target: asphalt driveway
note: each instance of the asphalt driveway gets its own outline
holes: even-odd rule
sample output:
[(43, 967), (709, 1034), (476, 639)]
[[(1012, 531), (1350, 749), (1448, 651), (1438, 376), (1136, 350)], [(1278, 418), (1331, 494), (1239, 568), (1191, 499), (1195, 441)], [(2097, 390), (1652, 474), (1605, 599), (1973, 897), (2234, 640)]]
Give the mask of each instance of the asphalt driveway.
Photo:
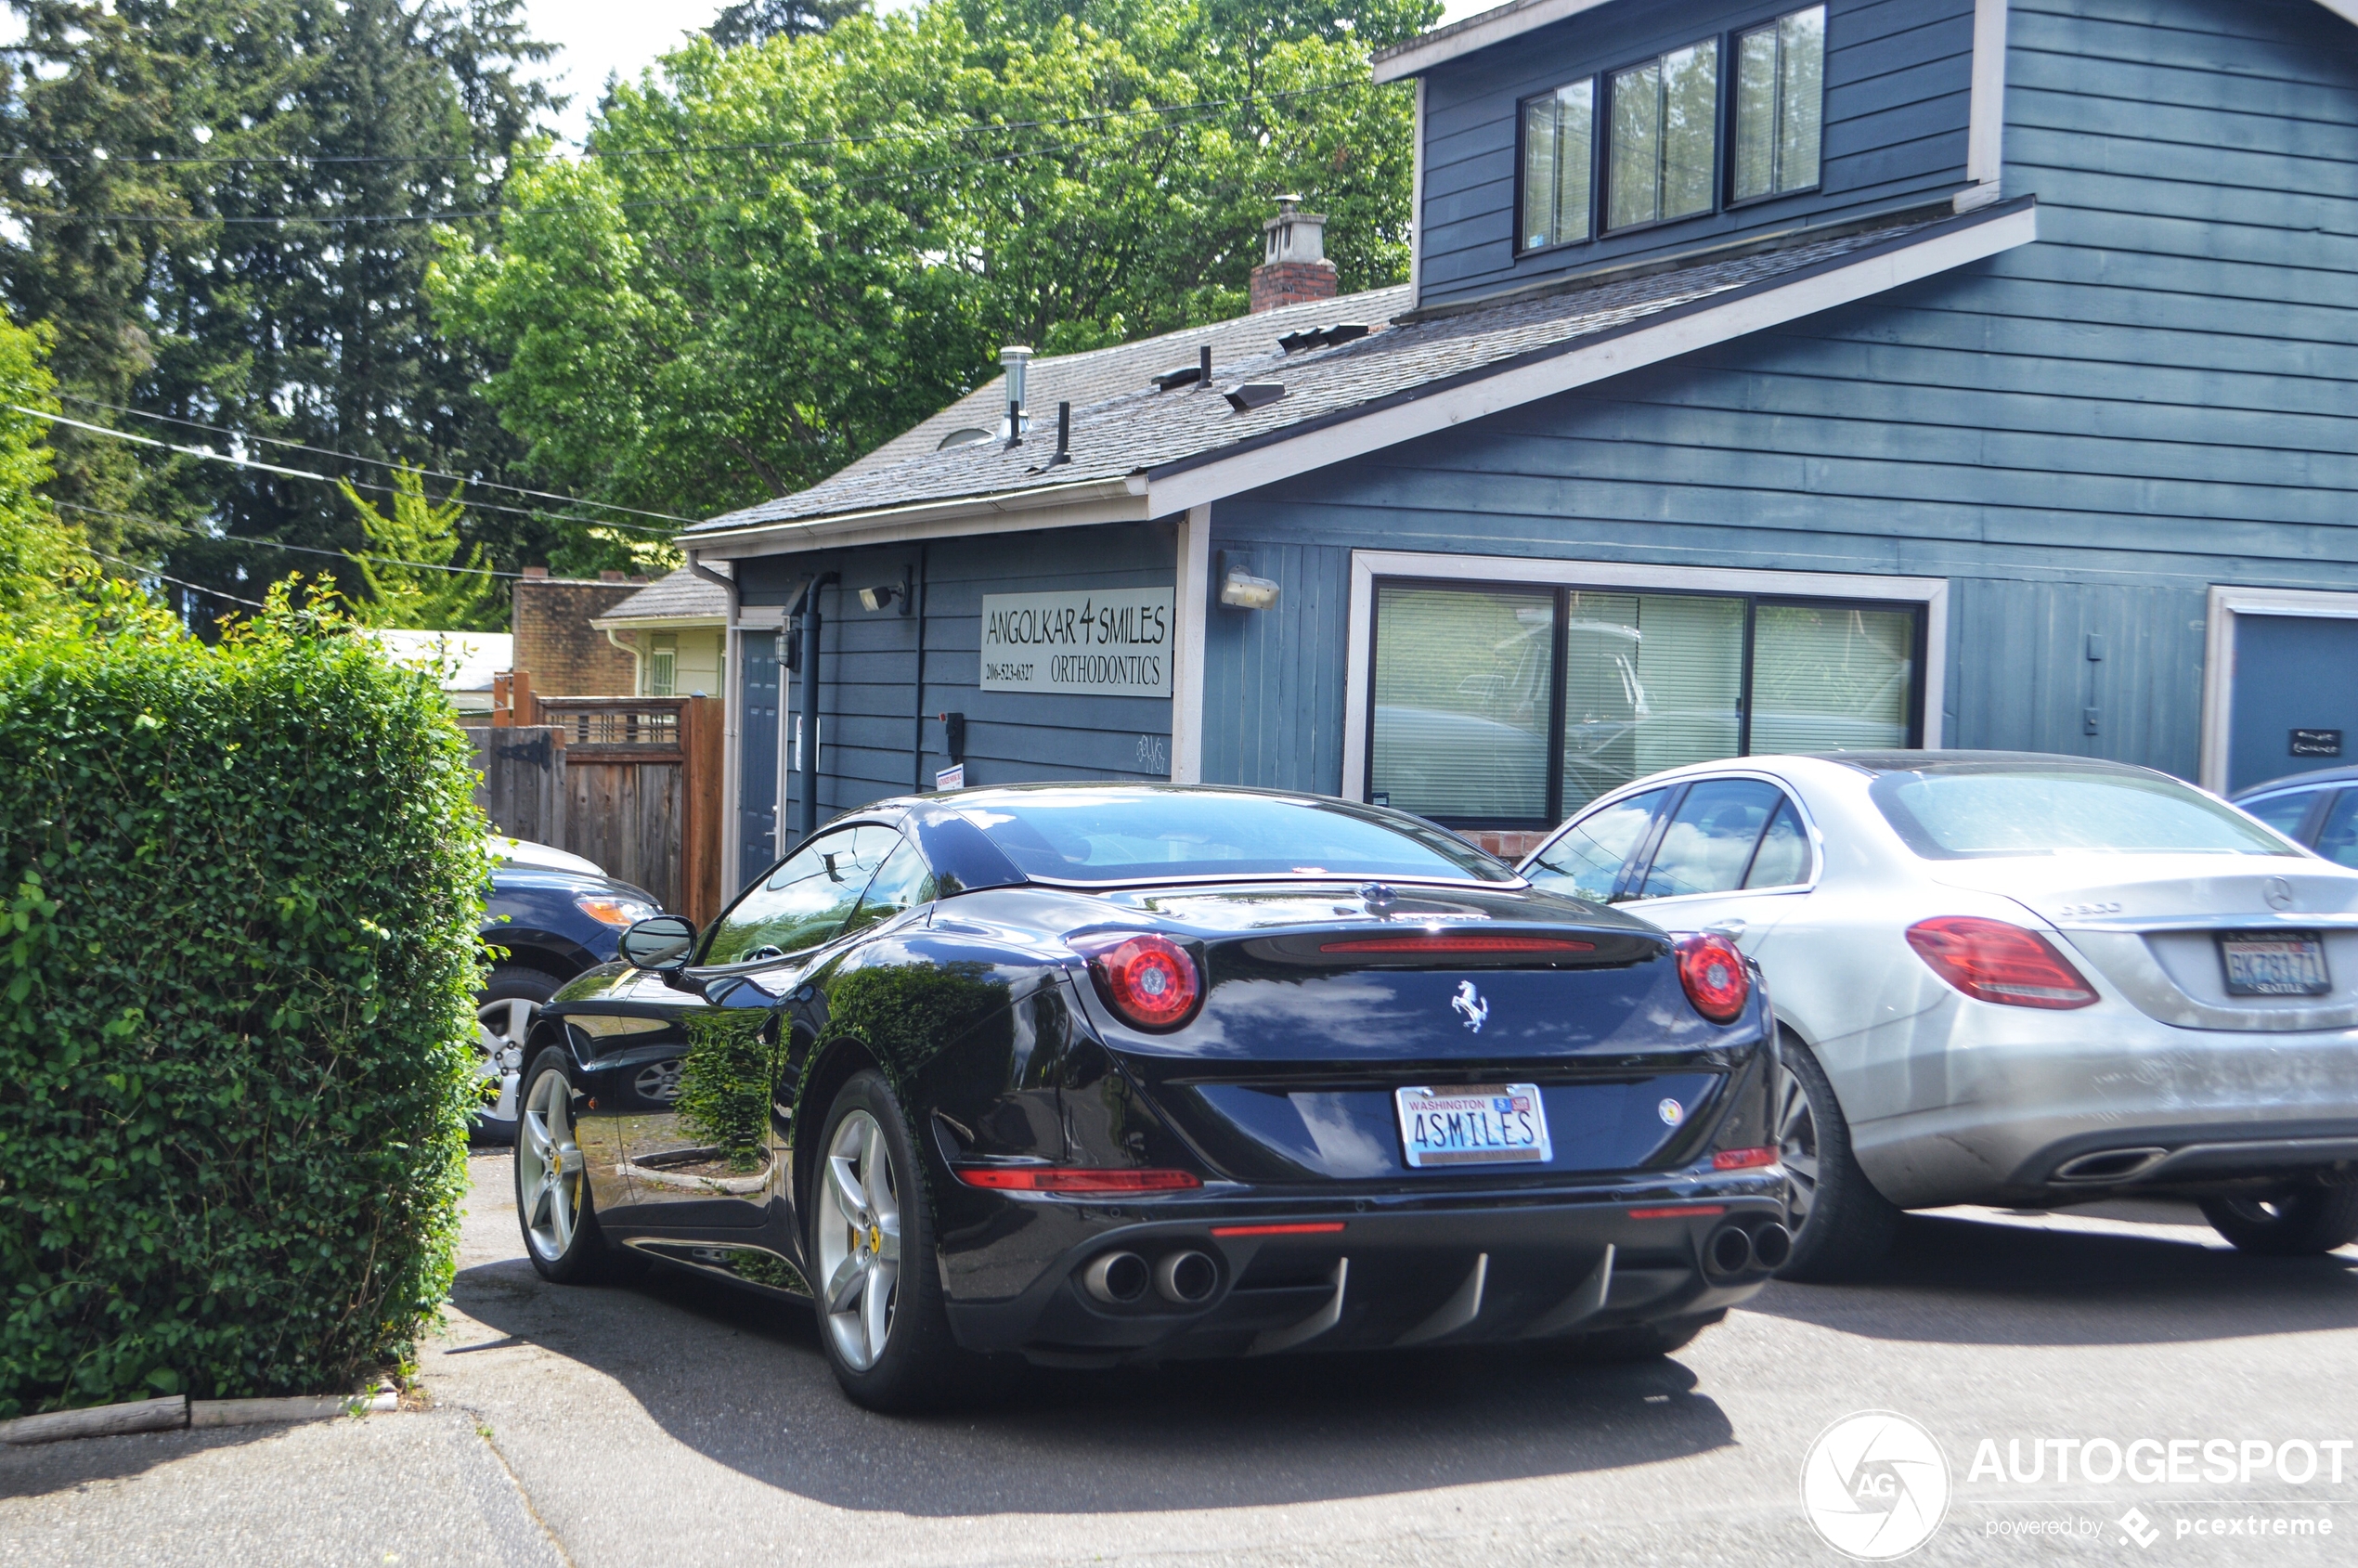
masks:
[[(120, 1561), (87, 1545), (218, 1540), (227, 1554), (195, 1560), (614, 1564), (1187, 1562), (1839, 1562), (1801, 1510), (1800, 1468), (1818, 1433), (1850, 1412), (1886, 1408), (1922, 1422), (1945, 1454), (1953, 1488), (1945, 1522), (1912, 1562), (2346, 1562), (2358, 1523), (2358, 1453), (2295, 1485), (2273, 1472), (2205, 1479), (2202, 1442), (2281, 1446), (2358, 1435), (2358, 1256), (2282, 1263), (2228, 1252), (2190, 1212), (2157, 1207), (2043, 1220), (1973, 1212), (1915, 1218), (1887, 1275), (1861, 1288), (1777, 1287), (1672, 1360), (1603, 1369), (1529, 1348), (1290, 1360), (1033, 1379), (1002, 1407), (919, 1419), (869, 1416), (836, 1394), (807, 1315), (699, 1279), (657, 1275), (636, 1286), (562, 1289), (543, 1284), (521, 1255), (502, 1157), (480, 1156), (450, 1321), (421, 1367), (433, 1409), (208, 1445), (200, 1435), (113, 1439), (0, 1456), (0, 1562)], [(2191, 1442), (2191, 1480), (2028, 1480), (2028, 1461), (2066, 1443)], [(279, 1550), (287, 1531), (225, 1535), (239, 1510), (206, 1489), (226, 1487), (271, 1520), (253, 1471), (279, 1475), (285, 1513), (349, 1519), (344, 1549)], [(2024, 1480), (1974, 1463), (1985, 1437), (2023, 1469)], [(369, 1513), (373, 1497), (413, 1488), (408, 1519)]]

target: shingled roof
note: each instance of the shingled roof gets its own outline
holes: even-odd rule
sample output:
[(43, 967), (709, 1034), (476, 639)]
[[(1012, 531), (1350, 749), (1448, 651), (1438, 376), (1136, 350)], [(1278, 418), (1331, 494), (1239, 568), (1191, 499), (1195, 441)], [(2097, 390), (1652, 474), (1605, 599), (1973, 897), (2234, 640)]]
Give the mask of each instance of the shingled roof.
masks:
[[(708, 620), (719, 622), (727, 620), (729, 604), (726, 590), (684, 566), (666, 575), (601, 615), (592, 616), (590, 624), (600, 628), (641, 623)], [(724, 574), (729, 570), (724, 563), (719, 567)]]
[[(1580, 380), (1607, 374), (1881, 290), (2034, 238), (2035, 215), (2028, 200), (1962, 216), (1921, 210), (1872, 227), (1785, 236), (1681, 266), (1630, 272), (1489, 304), (1381, 318), (1378, 308), (1404, 300), (1391, 289), (1302, 305), (1092, 354), (1033, 362), (1032, 426), (1023, 445), (1010, 448), (999, 438), (938, 450), (939, 437), (963, 424), (992, 429), (1004, 416), (980, 413), (994, 405), (980, 392), (818, 486), (698, 524), (680, 537), (691, 550), (706, 536), (777, 541), (834, 532), (830, 522), (970, 501), (1006, 510), (1026, 498), (1128, 492), (1160, 506), (1166, 477), (1398, 408), (1446, 389), (1513, 377), (1527, 369), (1679, 318), (1715, 314), (1716, 319), (1582, 369)], [(1208, 335), (1215, 346), (1212, 383), (1157, 390), (1148, 375), (1190, 364)], [(1367, 336), (1287, 353), (1276, 340), (1285, 330), (1346, 324), (1370, 327)], [(1523, 375), (1483, 401), (1477, 413), (1555, 390), (1547, 376)], [(1056, 400), (1073, 401), (1069, 461), (1054, 464)], [(1244, 384), (1276, 384), (1283, 395), (1255, 406), (1225, 395)], [(1367, 423), (1368, 432), (1408, 428), (1398, 420)]]

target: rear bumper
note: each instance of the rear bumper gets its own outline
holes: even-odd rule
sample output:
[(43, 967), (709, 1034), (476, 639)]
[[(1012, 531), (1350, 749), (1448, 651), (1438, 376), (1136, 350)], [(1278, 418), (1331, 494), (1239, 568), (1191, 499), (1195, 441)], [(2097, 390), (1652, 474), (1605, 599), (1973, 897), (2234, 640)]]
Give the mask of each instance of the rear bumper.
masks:
[[(1119, 1215), (1054, 1199), (1026, 1200), (1031, 1239), (1052, 1227), (1075, 1232), (1021, 1292), (998, 1301), (952, 1300), (952, 1330), (966, 1348), (1058, 1365), (1105, 1365), (1134, 1358), (1184, 1358), (1557, 1338), (1722, 1310), (1755, 1294), (1769, 1272), (1755, 1263), (1729, 1275), (1704, 1268), (1704, 1244), (1725, 1225), (1753, 1229), (1783, 1217), (1783, 1176), (1775, 1171), (1728, 1177), (1584, 1188), (1576, 1193), (1399, 1195), (1328, 1202), (1211, 1198), (1178, 1205), (1132, 1205)], [(1088, 1268), (1111, 1254), (1134, 1253), (1149, 1269), (1187, 1251), (1211, 1259), (1217, 1279), (1199, 1302), (1173, 1301), (1156, 1285), (1129, 1303), (1095, 1299), (1082, 1282)]]
[(1851, 1122), (1859, 1164), (1885, 1196), (1905, 1208), (1971, 1202), (2051, 1204), (2131, 1192), (2187, 1192), (2327, 1170), (2358, 1160), (2358, 1030), (2275, 1032), (2188, 1030), (2156, 1022), (2116, 1000), (2079, 1013), (2043, 1013), (1957, 1001), (1887, 1027), (1852, 1068), (1828, 1064), (1843, 1101), (1912, 1100), (1910, 1109)]

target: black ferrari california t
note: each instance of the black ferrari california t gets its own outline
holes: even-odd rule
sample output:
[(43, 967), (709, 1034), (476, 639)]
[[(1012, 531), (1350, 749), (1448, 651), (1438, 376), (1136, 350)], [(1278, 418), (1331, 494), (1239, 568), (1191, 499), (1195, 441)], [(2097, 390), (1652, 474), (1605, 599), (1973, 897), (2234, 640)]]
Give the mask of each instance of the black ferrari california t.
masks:
[(993, 1364), (1104, 1365), (1123, 1360), (1575, 1338), (1610, 1355), (1669, 1352), (1759, 1288), (1784, 1255), (1782, 1174), (1770, 1127), (1775, 1044), (1757, 976), (1724, 936), (1674, 937), (1615, 910), (1541, 891), (1453, 835), (1404, 813), (1326, 798), (1215, 787), (1043, 784), (888, 800), (846, 814), (797, 847), (704, 932), (667, 915), (631, 927), (623, 957), (568, 984), (535, 1023), (514, 1167), (519, 1216), (533, 1264), (551, 1280), (586, 1279), (629, 1251), (811, 1301), (833, 1368), (853, 1400), (881, 1409), (930, 1404)]

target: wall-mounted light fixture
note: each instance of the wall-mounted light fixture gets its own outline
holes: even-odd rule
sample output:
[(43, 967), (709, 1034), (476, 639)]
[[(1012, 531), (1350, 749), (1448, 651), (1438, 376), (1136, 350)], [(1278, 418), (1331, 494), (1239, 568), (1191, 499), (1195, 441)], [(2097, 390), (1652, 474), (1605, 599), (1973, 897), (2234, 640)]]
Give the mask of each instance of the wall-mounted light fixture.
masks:
[(904, 566), (903, 577), (900, 583), (879, 585), (860, 590), (858, 596), (863, 608), (871, 612), (880, 611), (898, 603), (900, 613), (904, 616), (912, 613), (913, 602), (912, 569)]
[(1260, 611), (1274, 607), (1282, 590), (1276, 581), (1252, 573), (1250, 559), (1223, 551), (1220, 554), (1220, 581), (1219, 601), (1223, 605), (1248, 610)]

